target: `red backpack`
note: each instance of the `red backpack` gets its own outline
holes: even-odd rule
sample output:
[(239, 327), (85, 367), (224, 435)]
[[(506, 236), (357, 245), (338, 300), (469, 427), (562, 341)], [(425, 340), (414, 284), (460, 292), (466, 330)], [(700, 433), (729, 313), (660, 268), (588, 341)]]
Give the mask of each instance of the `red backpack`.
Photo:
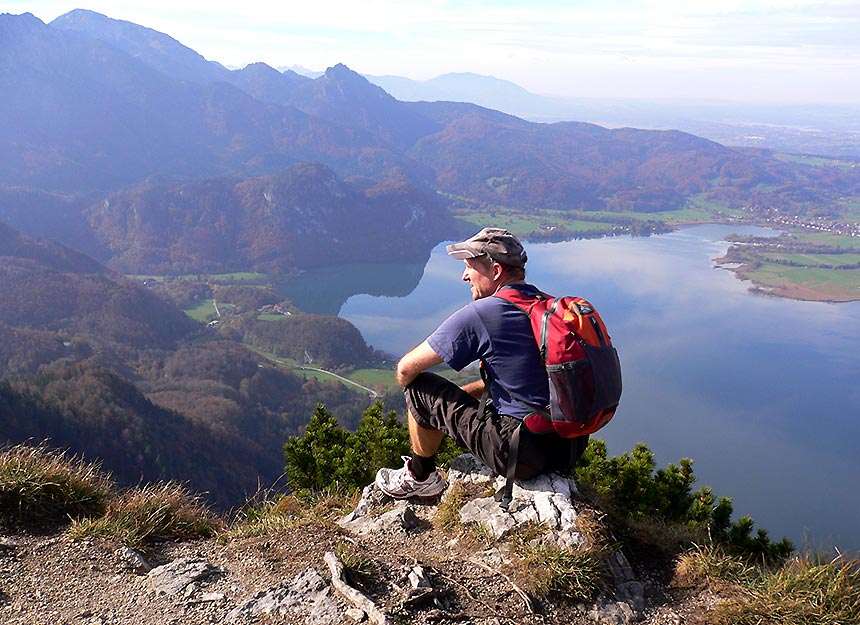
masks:
[[(563, 437), (573, 438), (593, 433), (606, 425), (615, 414), (622, 391), (621, 371), (619, 358), (604, 324), (596, 309), (585, 299), (569, 296), (556, 298), (542, 293), (537, 297), (525, 294), (514, 288), (502, 288), (495, 295), (513, 304), (529, 316), (536, 341), (546, 368), (549, 380), (550, 406), (528, 406), (536, 412), (524, 420), (525, 425), (531, 432), (542, 433), (554, 431)], [(516, 401), (525, 402), (512, 395)]]

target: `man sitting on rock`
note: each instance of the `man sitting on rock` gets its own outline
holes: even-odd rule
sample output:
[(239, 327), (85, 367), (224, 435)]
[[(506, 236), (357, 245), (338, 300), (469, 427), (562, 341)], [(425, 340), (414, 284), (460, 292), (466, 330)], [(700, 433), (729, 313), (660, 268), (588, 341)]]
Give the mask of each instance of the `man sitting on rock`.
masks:
[[(525, 282), (526, 253), (518, 239), (505, 229), (485, 228), (468, 240), (446, 246), (448, 254), (465, 262), (462, 280), (469, 283), (473, 301), (451, 315), (426, 340), (402, 357), (397, 366), (395, 379), (404, 389), (412, 454), (400, 469), (382, 468), (376, 475), (376, 485), (389, 496), (400, 499), (411, 497), (431, 498), (440, 494), (447, 486), (436, 468), (436, 453), (446, 433), (496, 473), (507, 475), (512, 439), (519, 428), (514, 478), (524, 481), (542, 473), (571, 469), (584, 450), (589, 437), (566, 439), (553, 433), (535, 434), (519, 424), (534, 411), (525, 405), (544, 406), (549, 404), (548, 381), (528, 316), (512, 304), (499, 297), (490, 297), (503, 288), (513, 288), (528, 294), (537, 294), (539, 289)], [(481, 361), (484, 371), (481, 379), (461, 387), (427, 370), (444, 362), (457, 371), (476, 361)], [(480, 405), (485, 386), (484, 378), (489, 381), (489, 399), (482, 411)], [(520, 399), (513, 398), (505, 389)]]

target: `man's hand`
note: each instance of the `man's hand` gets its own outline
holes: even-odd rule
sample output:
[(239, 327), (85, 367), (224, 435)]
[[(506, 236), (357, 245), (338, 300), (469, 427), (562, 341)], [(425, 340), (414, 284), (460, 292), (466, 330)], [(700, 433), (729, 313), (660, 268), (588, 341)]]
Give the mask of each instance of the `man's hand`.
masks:
[(427, 341), (424, 341), (401, 358), (396, 367), (396, 381), (400, 386), (405, 387), (414, 380), (417, 375), (430, 368), (444, 362), (442, 358), (432, 349)]

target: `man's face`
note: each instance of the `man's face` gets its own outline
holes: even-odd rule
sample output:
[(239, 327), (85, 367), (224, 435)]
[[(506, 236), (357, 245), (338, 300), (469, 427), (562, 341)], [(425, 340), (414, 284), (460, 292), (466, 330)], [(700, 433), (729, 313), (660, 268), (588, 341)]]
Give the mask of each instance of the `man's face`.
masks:
[(485, 259), (464, 259), (465, 269), (462, 275), (462, 280), (470, 283), (471, 292), (473, 301), (493, 295), (497, 288), (497, 273), (498, 266), (494, 263)]

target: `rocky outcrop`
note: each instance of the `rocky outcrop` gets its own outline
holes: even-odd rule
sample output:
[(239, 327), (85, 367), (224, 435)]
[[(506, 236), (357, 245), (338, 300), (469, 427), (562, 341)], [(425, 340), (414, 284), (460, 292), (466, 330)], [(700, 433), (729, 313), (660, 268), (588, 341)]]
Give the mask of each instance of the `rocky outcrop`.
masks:
[[(551, 473), (525, 482), (515, 482), (512, 501), (507, 509), (502, 508), (494, 495), (471, 499), (460, 508), (460, 522), (466, 525), (478, 525), (491, 537), (499, 540), (530, 525), (540, 525), (545, 531), (534, 541), (566, 549), (585, 547), (588, 539), (579, 530), (577, 523), (578, 512), (575, 497), (578, 493), (574, 479)], [(611, 576), (614, 588), (589, 608), (589, 614), (596, 622), (626, 624), (639, 620), (645, 607), (644, 587), (636, 578), (628, 561), (621, 551), (615, 551), (606, 558), (605, 565)], [(375, 485), (365, 487), (361, 500), (354, 510), (339, 521), (340, 526), (359, 535), (388, 532), (393, 534), (419, 530), (428, 523), (422, 520), (408, 501), (398, 501), (391, 510), (379, 515), (374, 513), (387, 498)], [(455, 485), (465, 485), (488, 492), (501, 492), (506, 478), (497, 475), (467, 453), (454, 460), (448, 473), (449, 486), (441, 502), (458, 491)], [(507, 557), (502, 548), (495, 547), (479, 555), (483, 561), (504, 563)], [(524, 597), (527, 608), (533, 609), (530, 598)], [(511, 582), (516, 591), (525, 594)]]

